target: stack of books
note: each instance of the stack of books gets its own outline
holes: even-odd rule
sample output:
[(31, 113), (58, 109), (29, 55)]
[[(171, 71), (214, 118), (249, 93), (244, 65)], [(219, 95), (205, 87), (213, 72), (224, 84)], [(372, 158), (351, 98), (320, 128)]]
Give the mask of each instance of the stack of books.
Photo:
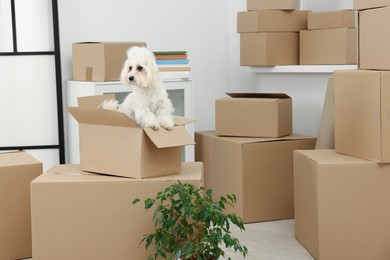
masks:
[(156, 57), (156, 61), (159, 67), (161, 79), (175, 79), (179, 78), (184, 79), (188, 79), (190, 76), (190, 72), (191, 70), (189, 64), (189, 60), (186, 51), (159, 51), (154, 53)]

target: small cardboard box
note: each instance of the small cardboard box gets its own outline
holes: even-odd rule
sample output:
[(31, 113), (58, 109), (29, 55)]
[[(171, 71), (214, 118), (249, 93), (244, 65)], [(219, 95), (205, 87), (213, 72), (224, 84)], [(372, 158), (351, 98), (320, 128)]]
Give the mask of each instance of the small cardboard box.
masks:
[(387, 6), (390, 6), (390, 0), (354, 0), (354, 8), (355, 10), (359, 10), (375, 8)]
[(73, 43), (72, 48), (73, 70), (73, 80), (86, 81), (110, 81), (119, 80), (121, 70), (124, 62), (127, 56), (127, 49), (133, 46), (146, 46), (146, 42), (80, 42), (78, 43)]
[(359, 11), (359, 69), (390, 70), (390, 27), (387, 25), (390, 24), (390, 6), (388, 7)]
[(356, 28), (356, 12), (352, 10), (339, 10), (337, 11), (315, 12), (310, 12), (308, 15), (308, 30), (321, 29), (347, 28)]
[(247, 10), (295, 10), (299, 10), (300, 8), (300, 0), (247, 0)]
[(284, 32), (280, 33), (244, 33), (240, 35), (240, 66), (264, 66), (287, 65), (298, 65), (299, 61), (299, 37), (298, 33), (290, 32)]
[(255, 138), (217, 137), (214, 131), (195, 133), (196, 144), (195, 149), (195, 161), (204, 161), (205, 173), (205, 187), (213, 189), (213, 194), (217, 197), (228, 194), (236, 194), (237, 202), (234, 209), (228, 209), (243, 218), (245, 223), (282, 219), (289, 219), (294, 217), (293, 193), (293, 151), (299, 149), (313, 149), (315, 144), (315, 138), (299, 135), (292, 135), (280, 138)]
[[(177, 181), (193, 184), (198, 187), (203, 186), (203, 163), (183, 163), (179, 174), (162, 177), (143, 179), (122, 178), (81, 172), (79, 165), (59, 165), (34, 180), (31, 184), (32, 218), (33, 258), (41, 260), (52, 260), (121, 259), (147, 259), (148, 253), (145, 249), (144, 244), (139, 245), (144, 235), (153, 231), (153, 210), (145, 211), (143, 202), (145, 198), (151, 198), (156, 196), (158, 192)], [(132, 201), (137, 198), (141, 199), (140, 204), (132, 205)]]
[(255, 11), (248, 11), (238, 12), (237, 17), (237, 29), (238, 33), (261, 32), (297, 32), (301, 30), (307, 30), (307, 19), (309, 11), (293, 11), (271, 10), (259, 10)]
[(37, 177), (42, 174), (42, 163), (37, 160), (25, 152), (10, 152), (6, 153), (0, 153), (0, 259), (17, 259), (28, 258), (32, 256), (31, 227), (30, 187), (30, 182)]
[(310, 253), (316, 259), (326, 260), (345, 259), (361, 259), (367, 260), (390, 259), (389, 243), (390, 233), (390, 164), (380, 165), (376, 163), (336, 153), (334, 150), (313, 150), (309, 151), (294, 151), (294, 192), (295, 214), (295, 237)]
[(161, 128), (157, 131), (150, 128), (141, 128), (132, 120), (126, 115), (116, 111), (110, 111), (96, 108), (98, 106), (93, 104), (99, 104), (104, 100), (113, 96), (102, 95), (104, 96), (83, 97), (79, 99), (79, 107), (68, 107), (68, 110), (79, 123), (80, 149), (80, 161), (82, 170), (125, 177), (138, 178), (144, 178), (179, 173), (180, 169), (182, 154), (182, 146), (192, 144), (194, 144), (193, 138), (183, 126), (192, 121), (194, 119), (177, 117), (175, 119), (175, 125), (172, 130), (168, 130)]
[(300, 31), (299, 58), (299, 63), (302, 65), (307, 65), (312, 64), (316, 65), (345, 64), (357, 64), (357, 28), (339, 28), (335, 29), (313, 30)]
[(390, 107), (390, 72), (386, 71), (351, 70), (347, 71), (334, 71), (334, 102), (335, 124), (335, 150), (340, 153), (382, 163), (390, 162), (390, 123), (389, 119)]
[(278, 137), (291, 134), (292, 130), (292, 98), (285, 94), (275, 93), (226, 93), (231, 97), (227, 98), (222, 98), (215, 101), (216, 117), (216, 134), (220, 136), (264, 137)]

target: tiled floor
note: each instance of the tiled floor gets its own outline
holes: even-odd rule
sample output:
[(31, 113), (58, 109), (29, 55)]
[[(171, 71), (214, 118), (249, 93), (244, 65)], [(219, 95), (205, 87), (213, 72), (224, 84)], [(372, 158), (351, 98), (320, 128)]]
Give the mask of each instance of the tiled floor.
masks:
[[(294, 220), (282, 220), (280, 221), (274, 221), (250, 224), (245, 225), (246, 231), (241, 232), (237, 229), (233, 229), (234, 236), (238, 238), (242, 244), (248, 248), (248, 256), (244, 260), (315, 260), (294, 237)], [(244, 259), (241, 255), (229, 251), (228, 254), (233, 260), (239, 260)]]

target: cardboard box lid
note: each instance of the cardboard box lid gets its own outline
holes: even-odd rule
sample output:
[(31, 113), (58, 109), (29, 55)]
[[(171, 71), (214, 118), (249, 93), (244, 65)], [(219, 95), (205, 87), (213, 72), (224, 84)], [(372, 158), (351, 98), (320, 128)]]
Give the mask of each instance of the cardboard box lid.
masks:
[(1, 152), (0, 155), (0, 167), (18, 166), (22, 165), (41, 164), (41, 162), (36, 159), (25, 151), (13, 151), (9, 152)]
[(316, 150), (296, 150), (295, 153), (298, 153), (310, 159), (314, 162), (318, 164), (325, 165), (332, 165), (353, 164), (375, 164), (377, 163), (354, 157), (338, 153), (336, 153), (334, 149), (318, 149)]
[(253, 98), (270, 99), (290, 99), (291, 97), (284, 93), (225, 93), (229, 96), (233, 98)]
[(202, 132), (197, 132), (203, 134), (217, 138), (223, 139), (234, 143), (240, 144), (259, 143), (269, 142), (290, 141), (299, 140), (312, 139), (316, 137), (314, 137), (296, 134), (292, 134), (287, 136), (279, 137), (266, 138), (254, 137), (237, 137), (217, 136), (214, 131), (200, 131)]
[(127, 42), (98, 42), (90, 41), (87, 41), (83, 42), (76, 42), (72, 44), (75, 45), (115, 45), (130, 44), (146, 46), (146, 42), (135, 41)]
[[(117, 127), (123, 127), (140, 128), (137, 123), (132, 120), (126, 115), (119, 112), (87, 107), (67, 107), (68, 110), (77, 121), (81, 124), (103, 125)], [(146, 134), (155, 145), (159, 148), (172, 147), (195, 144), (195, 143), (192, 137), (185, 128), (184, 125), (195, 120), (192, 118), (174, 117), (175, 125), (172, 130), (168, 130), (161, 128), (156, 131), (150, 128), (143, 129)]]

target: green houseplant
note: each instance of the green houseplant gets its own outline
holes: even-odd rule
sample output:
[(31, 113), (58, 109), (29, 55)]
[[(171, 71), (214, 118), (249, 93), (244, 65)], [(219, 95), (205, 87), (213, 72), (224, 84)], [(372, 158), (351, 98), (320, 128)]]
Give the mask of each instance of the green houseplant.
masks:
[[(217, 260), (221, 257), (228, 259), (232, 259), (226, 256), (223, 247), (228, 248), (233, 248), (235, 252), (239, 252), (245, 257), (248, 251), (246, 247), (241, 245), (237, 238), (233, 237), (230, 231), (230, 225), (234, 223), (241, 231), (245, 230), (242, 219), (234, 214), (224, 214), (225, 206), (232, 206), (236, 203), (236, 199), (235, 195), (221, 196), (217, 202), (212, 199), (212, 189), (207, 190), (203, 187), (198, 188), (190, 184), (185, 184), (178, 182), (158, 193), (155, 198), (149, 198), (145, 199), (144, 204), (145, 209), (148, 210), (155, 206), (153, 217), (155, 229), (153, 233), (145, 235), (140, 244), (144, 242), (147, 250), (152, 244), (154, 247), (154, 252), (148, 258), (149, 260), (162, 258), (163, 259)], [(133, 204), (139, 203), (140, 199), (134, 199)]]

